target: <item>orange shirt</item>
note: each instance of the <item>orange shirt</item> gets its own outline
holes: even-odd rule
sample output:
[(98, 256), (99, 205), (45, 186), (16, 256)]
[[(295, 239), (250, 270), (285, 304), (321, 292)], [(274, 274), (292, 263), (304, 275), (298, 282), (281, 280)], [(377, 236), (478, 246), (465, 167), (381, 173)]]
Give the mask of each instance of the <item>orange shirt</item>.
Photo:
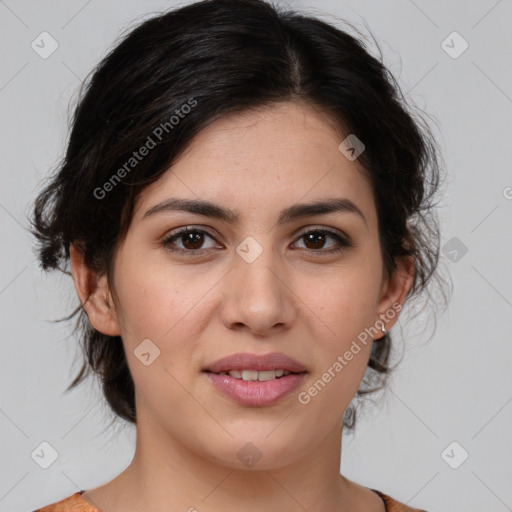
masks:
[[(93, 506), (80, 495), (86, 491), (80, 491), (58, 502), (48, 505), (32, 512), (102, 512)], [(402, 503), (375, 489), (370, 489), (379, 495), (384, 502), (386, 512), (426, 512), (426, 511), (410, 507)]]

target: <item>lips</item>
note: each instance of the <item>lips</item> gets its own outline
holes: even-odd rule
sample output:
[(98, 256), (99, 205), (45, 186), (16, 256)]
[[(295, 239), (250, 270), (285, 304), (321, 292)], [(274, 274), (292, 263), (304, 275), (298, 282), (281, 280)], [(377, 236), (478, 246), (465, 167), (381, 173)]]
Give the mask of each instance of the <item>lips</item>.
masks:
[(208, 379), (221, 394), (237, 404), (248, 407), (265, 407), (275, 405), (291, 395), (303, 382), (307, 374), (306, 372), (298, 373), (291, 373), (286, 376), (266, 381), (246, 381), (237, 379), (230, 376), (217, 374), (210, 372), (203, 372)]
[(284, 377), (293, 373), (287, 370), (279, 369), (274, 370), (267, 370), (263, 371), (249, 370), (232, 370), (225, 372), (221, 372), (217, 375), (228, 375), (233, 378), (240, 380), (249, 381), (267, 381)]
[(306, 368), (300, 363), (282, 353), (275, 352), (261, 355), (246, 353), (237, 353), (220, 359), (206, 366), (203, 371), (217, 374), (224, 372), (250, 370), (258, 372), (262, 372), (274, 370), (282, 370), (292, 373), (301, 373), (306, 372)]
[(238, 404), (249, 407), (263, 407), (275, 405), (293, 392), (303, 381), (308, 373), (303, 365), (297, 361), (281, 353), (272, 353), (260, 355), (245, 353), (239, 353), (222, 358), (204, 368), (203, 372), (219, 392)]

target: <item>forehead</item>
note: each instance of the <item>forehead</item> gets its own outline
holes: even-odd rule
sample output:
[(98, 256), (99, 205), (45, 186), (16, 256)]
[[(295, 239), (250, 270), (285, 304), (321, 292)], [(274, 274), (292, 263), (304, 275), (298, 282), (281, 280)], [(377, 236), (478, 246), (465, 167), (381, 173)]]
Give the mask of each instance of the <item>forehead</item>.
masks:
[(187, 148), (165, 173), (154, 183), (144, 189), (138, 202), (136, 215), (142, 216), (148, 208), (170, 196), (184, 198), (204, 199), (227, 206), (243, 215), (243, 211), (281, 210), (283, 206), (300, 202), (309, 202), (328, 197), (345, 197), (357, 203), (367, 218), (374, 216), (373, 194), (366, 172), (357, 161), (349, 161), (338, 148), (345, 136), (329, 116), (302, 103), (288, 102), (263, 108), (225, 115), (204, 128), (191, 142)]

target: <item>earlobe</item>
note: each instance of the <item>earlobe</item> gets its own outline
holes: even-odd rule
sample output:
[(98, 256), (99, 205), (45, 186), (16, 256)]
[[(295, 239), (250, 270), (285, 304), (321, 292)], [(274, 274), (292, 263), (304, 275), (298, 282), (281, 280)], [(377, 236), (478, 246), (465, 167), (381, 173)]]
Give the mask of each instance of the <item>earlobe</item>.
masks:
[(391, 276), (384, 280), (381, 292), (381, 296), (378, 307), (378, 311), (381, 319), (386, 318), (384, 325), (385, 329), (389, 331), (396, 322), (398, 318), (398, 313), (402, 308), (414, 281), (414, 277), (415, 269), (413, 257), (403, 257), (397, 264), (397, 268)]
[(70, 252), (71, 267), (74, 285), (81, 303), (82, 303), (91, 324), (94, 328), (104, 334), (111, 336), (116, 336), (120, 335), (120, 331), (116, 313), (110, 291), (106, 274), (99, 275), (85, 264), (83, 253), (81, 249), (75, 245), (71, 245)]

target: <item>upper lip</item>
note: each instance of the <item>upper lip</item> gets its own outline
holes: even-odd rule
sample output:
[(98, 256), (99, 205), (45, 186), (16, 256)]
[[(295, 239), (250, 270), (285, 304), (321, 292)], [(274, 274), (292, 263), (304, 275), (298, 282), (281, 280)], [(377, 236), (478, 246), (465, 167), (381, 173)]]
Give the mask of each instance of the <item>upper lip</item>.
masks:
[(282, 353), (273, 352), (265, 354), (237, 353), (224, 357), (205, 367), (203, 371), (208, 371), (213, 373), (217, 373), (234, 370), (255, 370), (260, 371), (281, 369), (296, 373), (306, 372), (305, 367), (300, 363)]

